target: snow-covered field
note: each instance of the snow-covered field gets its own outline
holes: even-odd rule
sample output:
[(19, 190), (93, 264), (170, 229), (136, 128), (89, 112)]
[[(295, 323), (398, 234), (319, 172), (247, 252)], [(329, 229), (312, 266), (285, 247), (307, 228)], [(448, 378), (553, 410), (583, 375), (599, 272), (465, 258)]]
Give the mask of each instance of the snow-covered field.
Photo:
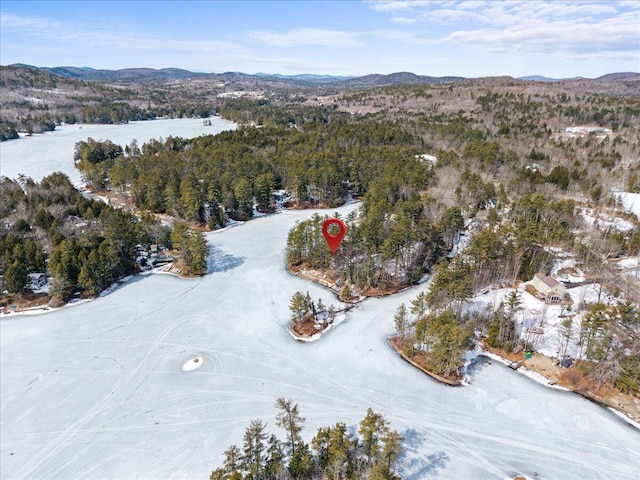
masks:
[[(256, 219), (209, 235), (211, 250), (209, 274), (200, 279), (186, 280), (167, 275), (141, 275), (94, 301), (40, 315), (8, 316), (0, 319), (0, 475), (3, 479), (68, 478), (205, 478), (222, 463), (223, 451), (232, 443), (239, 444), (251, 419), (262, 418), (274, 433), (275, 398), (294, 398), (307, 420), (303, 435), (308, 442), (318, 427), (344, 421), (354, 429), (369, 407), (384, 414), (406, 438), (407, 455), (403, 459), (402, 478), (507, 479), (521, 472), (532, 478), (635, 479), (640, 468), (640, 432), (610, 412), (576, 395), (547, 388), (499, 364), (480, 359), (471, 369), (470, 384), (460, 388), (446, 387), (409, 366), (387, 346), (386, 339), (393, 331), (393, 315), (400, 302), (408, 303), (424, 285), (384, 299), (368, 299), (349, 313), (347, 319), (314, 343), (295, 342), (288, 333), (289, 301), (295, 291), (306, 291), (326, 304), (338, 303), (328, 290), (286, 273), (284, 266), (285, 235), (294, 222), (310, 216), (313, 211), (288, 211)], [(183, 367), (195, 358), (202, 358), (199, 368), (184, 372)], [(31, 175), (40, 179), (47, 170)], [(343, 214), (355, 206), (339, 208)]]
[[(599, 297), (598, 292), (600, 288), (598, 284), (590, 284), (577, 287), (568, 290), (574, 304), (571, 310), (558, 304), (547, 304), (527, 292), (525, 288), (530, 282), (519, 284), (517, 289), (521, 303), (514, 317), (517, 329), (521, 337), (531, 344), (536, 352), (552, 358), (562, 358), (562, 353), (571, 358), (582, 358), (585, 350), (578, 345), (580, 325), (585, 313), (584, 309), (576, 314), (577, 305), (581, 303), (592, 304), (597, 302)], [(510, 288), (490, 289), (487, 293), (477, 294), (469, 303), (469, 311), (480, 313), (497, 309), (502, 301), (506, 303), (506, 296), (514, 290)], [(564, 317), (573, 317), (571, 333), (565, 349), (559, 329)], [(600, 295), (600, 300), (606, 302), (611, 301), (606, 293)]]
[(640, 218), (640, 194), (638, 193), (621, 192), (616, 194), (619, 200), (625, 209), (633, 213)]
[(162, 119), (118, 125), (98, 125), (80, 124), (56, 126), (54, 131), (0, 143), (0, 175), (16, 180), (21, 173), (38, 182), (45, 176), (55, 171), (65, 172), (76, 186), (82, 187), (80, 172), (74, 168), (73, 157), (75, 144), (80, 141), (86, 141), (88, 137), (98, 140), (109, 140), (123, 147), (130, 144), (133, 139), (137, 140), (139, 146), (151, 139), (166, 138), (170, 136), (188, 138), (196, 137), (200, 135), (215, 134), (221, 131), (235, 128), (235, 124), (217, 117), (211, 117), (211, 126), (205, 126), (202, 119)]

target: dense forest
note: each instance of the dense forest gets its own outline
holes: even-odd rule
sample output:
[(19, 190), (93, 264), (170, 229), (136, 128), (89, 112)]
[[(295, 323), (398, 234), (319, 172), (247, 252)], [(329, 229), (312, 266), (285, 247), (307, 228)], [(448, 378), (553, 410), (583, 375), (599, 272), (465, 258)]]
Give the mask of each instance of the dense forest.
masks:
[(2, 224), (0, 231), (0, 269), (3, 285), (10, 297), (3, 299), (3, 306), (10, 301), (12, 295), (22, 293), (30, 282), (29, 274), (48, 273), (52, 278), (48, 294), (53, 305), (64, 303), (71, 299), (74, 293), (94, 296), (123, 277), (139, 270), (138, 250), (144, 245), (161, 244), (178, 250), (186, 265), (195, 275), (206, 271), (206, 255), (208, 248), (202, 233), (192, 230), (184, 224), (176, 223), (173, 230), (161, 224), (159, 220), (150, 215), (135, 216), (128, 212), (109, 206), (102, 201), (87, 198), (78, 192), (66, 175), (58, 172), (47, 176), (39, 184), (27, 177), (15, 181), (0, 177), (0, 217)]
[(230, 213), (231, 218), (242, 220), (252, 217), (254, 197), (259, 209), (268, 210), (273, 201), (272, 190), (281, 188), (293, 192), (298, 206), (338, 206), (344, 204), (349, 195), (362, 196), (380, 176), (401, 168), (406, 172), (394, 180), (398, 199), (408, 196), (428, 183), (429, 168), (414, 159), (422, 143), (389, 122), (354, 122), (343, 114), (324, 113), (296, 127), (242, 127), (236, 130), (188, 140), (170, 137), (164, 141), (150, 141), (140, 148), (136, 145), (123, 147), (90, 139), (77, 145), (74, 158), (89, 187), (95, 191), (122, 189), (129, 191), (138, 208), (160, 213), (168, 213), (195, 222), (204, 223), (210, 218), (209, 211), (221, 208)]
[(244, 433), (242, 448), (232, 444), (224, 453), (224, 465), (211, 473), (210, 480), (233, 480), (248, 479), (263, 480), (306, 479), (325, 479), (336, 478), (345, 479), (396, 480), (400, 478), (394, 470), (403, 450), (404, 437), (389, 427), (389, 421), (382, 415), (369, 408), (358, 427), (357, 434), (352, 433), (345, 423), (339, 422), (334, 425), (319, 428), (309, 445), (301, 437), (305, 421), (293, 400), (280, 398), (276, 402), (276, 426), (285, 431), (285, 439), (281, 440), (274, 434), (267, 431), (267, 425), (260, 419), (253, 420)]
[(141, 146), (133, 145), (123, 148), (108, 142), (98, 142), (90, 139), (77, 145), (74, 159), (87, 184), (93, 190), (121, 190), (131, 197), (139, 210), (164, 213), (213, 228), (225, 227), (226, 219), (247, 220), (253, 216), (254, 201), (259, 211), (274, 211), (273, 189), (283, 189), (292, 192), (297, 207), (322, 206), (330, 208), (344, 204), (350, 197), (362, 198), (361, 216), (348, 218), (349, 232), (338, 255), (330, 256), (320, 236), (319, 216), (302, 223), (289, 235), (287, 257), (290, 264), (306, 263), (311, 267), (325, 270), (331, 267), (340, 276), (360, 290), (398, 288), (420, 279), (442, 254), (450, 249), (455, 236), (465, 225), (459, 207), (447, 208), (425, 193), (433, 179), (433, 166), (419, 159), (422, 142), (391, 122), (362, 121), (339, 114), (314, 109), (314, 115), (299, 118), (296, 127), (246, 127), (216, 135), (189, 140), (169, 138), (163, 142), (153, 141)]

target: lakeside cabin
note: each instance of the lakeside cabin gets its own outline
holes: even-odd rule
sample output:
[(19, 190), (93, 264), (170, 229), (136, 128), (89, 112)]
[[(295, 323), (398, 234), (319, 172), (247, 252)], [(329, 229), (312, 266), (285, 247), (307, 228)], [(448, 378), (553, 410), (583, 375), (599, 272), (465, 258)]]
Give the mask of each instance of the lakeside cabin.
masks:
[(532, 280), (532, 284), (535, 288), (544, 298), (544, 302), (553, 304), (560, 303), (566, 293), (566, 289), (565, 286), (553, 278), (541, 273), (536, 273)]

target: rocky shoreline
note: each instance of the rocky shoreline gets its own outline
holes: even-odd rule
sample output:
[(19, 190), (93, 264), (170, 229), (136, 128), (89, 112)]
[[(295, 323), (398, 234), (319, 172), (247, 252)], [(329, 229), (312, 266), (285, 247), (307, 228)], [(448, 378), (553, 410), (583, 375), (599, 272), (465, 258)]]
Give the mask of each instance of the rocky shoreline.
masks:
[(549, 357), (535, 352), (531, 359), (525, 359), (522, 354), (508, 354), (496, 349), (488, 348), (483, 346), (483, 355), (510, 366), (517, 361), (518, 367), (514, 369), (546, 386), (563, 389), (577, 394), (597, 404), (610, 409), (634, 426), (640, 430), (640, 400), (632, 395), (624, 393), (616, 389), (602, 389), (598, 391), (582, 383), (573, 384), (568, 380), (577, 367), (565, 368), (560, 367), (554, 358)]
[(448, 378), (431, 371), (419, 363), (415, 361), (406, 355), (403, 350), (400, 346), (397, 341), (397, 337), (391, 337), (388, 339), (388, 343), (401, 358), (419, 370), (440, 382), (450, 386), (462, 386), (462, 378)]

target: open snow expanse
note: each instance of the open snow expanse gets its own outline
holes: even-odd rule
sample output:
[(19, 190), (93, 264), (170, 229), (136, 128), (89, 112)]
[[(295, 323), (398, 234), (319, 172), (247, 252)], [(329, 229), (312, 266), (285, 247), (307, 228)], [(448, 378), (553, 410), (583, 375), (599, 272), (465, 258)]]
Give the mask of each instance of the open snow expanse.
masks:
[(80, 188), (84, 185), (79, 171), (74, 168), (73, 156), (75, 144), (80, 141), (86, 141), (88, 137), (98, 140), (110, 140), (123, 148), (136, 139), (139, 147), (151, 139), (166, 138), (170, 136), (188, 138), (217, 133), (235, 128), (235, 123), (224, 120), (218, 117), (211, 117), (211, 126), (205, 126), (202, 119), (163, 119), (135, 122), (131, 122), (127, 124), (109, 125), (78, 124), (57, 126), (54, 131), (0, 143), (0, 175), (16, 180), (21, 173), (39, 183), (45, 175), (58, 171), (66, 173), (74, 185)]
[[(9, 315), (0, 319), (0, 477), (4, 479), (137, 478), (207, 478), (212, 469), (222, 464), (224, 450), (231, 444), (241, 444), (244, 431), (251, 419), (262, 418), (272, 432), (284, 437), (273, 424), (277, 397), (294, 398), (307, 421), (303, 436), (309, 442), (318, 427), (344, 421), (354, 430), (369, 406), (385, 415), (407, 439), (402, 475), (407, 480), (428, 478), (507, 479), (520, 472), (534, 478), (635, 479), (640, 468), (640, 432), (610, 412), (574, 394), (545, 387), (498, 363), (481, 360), (472, 368), (470, 385), (459, 388), (445, 387), (403, 362), (385, 342), (393, 330), (393, 315), (400, 302), (408, 303), (425, 285), (388, 298), (367, 300), (349, 313), (347, 319), (315, 343), (295, 342), (288, 333), (290, 298), (296, 290), (306, 291), (326, 304), (338, 302), (329, 291), (284, 271), (285, 236), (296, 220), (308, 218), (314, 211), (285, 211), (208, 235), (211, 250), (209, 274), (197, 280), (183, 280), (170, 275), (141, 275), (94, 301), (39, 315)], [(37, 159), (40, 171), (15, 170), (39, 180), (54, 169), (73, 174), (72, 145), (89, 135), (67, 139), (65, 168)], [(137, 129), (123, 140), (91, 133), (93, 138), (125, 143), (136, 137), (141, 145), (143, 136)], [(20, 166), (34, 154), (24, 149), (13, 156)], [(195, 357), (201, 359), (199, 368), (183, 370)], [(42, 153), (64, 147), (54, 139)], [(5, 172), (5, 148), (2, 144), (2, 175), (15, 176)], [(353, 205), (338, 209), (345, 215)], [(26, 146), (31, 139), (14, 142)]]
[[(355, 428), (369, 406), (385, 415), (408, 440), (403, 478), (508, 478), (520, 472), (540, 478), (636, 478), (640, 467), (640, 433), (610, 412), (578, 396), (544, 387), (501, 365), (482, 362), (474, 368), (470, 386), (453, 388), (441, 385), (403, 362), (386, 344), (396, 307), (416, 295), (416, 288), (387, 299), (369, 299), (349, 314), (348, 319), (314, 344), (296, 343), (287, 332), (290, 297), (300, 289), (328, 304), (337, 302), (328, 291), (284, 272), (285, 235), (294, 222), (312, 214), (305, 210), (263, 217), (209, 236), (212, 251), (209, 275), (193, 281), (166, 275), (137, 276), (109, 295), (84, 304), (42, 315), (5, 317), (1, 322), (1, 466), (3, 478), (206, 478), (212, 469), (222, 463), (222, 452), (232, 443), (240, 444), (249, 420), (262, 417), (274, 432), (275, 398), (294, 398), (307, 420), (304, 437), (309, 441), (318, 426), (344, 421)], [(203, 363), (196, 371), (184, 372), (184, 363), (199, 356)]]

